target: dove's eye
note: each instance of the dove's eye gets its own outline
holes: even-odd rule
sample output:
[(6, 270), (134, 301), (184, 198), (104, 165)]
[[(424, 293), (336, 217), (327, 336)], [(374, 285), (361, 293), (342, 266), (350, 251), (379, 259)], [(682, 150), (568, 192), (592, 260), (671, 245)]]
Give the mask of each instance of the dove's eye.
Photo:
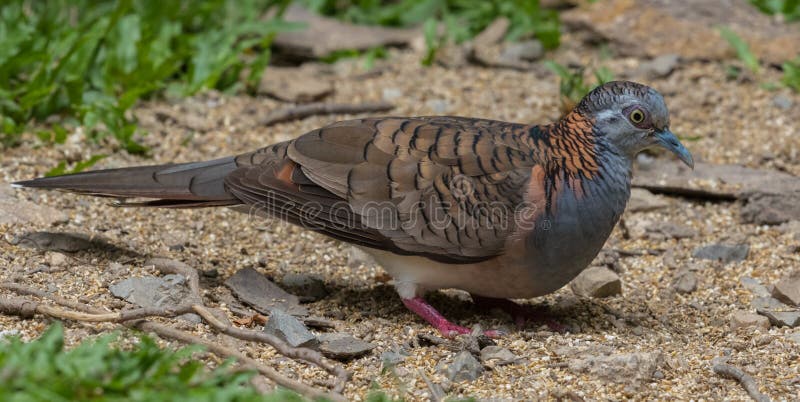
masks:
[(645, 114), (642, 110), (637, 108), (630, 112), (629, 117), (630, 121), (635, 124), (641, 124), (645, 119)]

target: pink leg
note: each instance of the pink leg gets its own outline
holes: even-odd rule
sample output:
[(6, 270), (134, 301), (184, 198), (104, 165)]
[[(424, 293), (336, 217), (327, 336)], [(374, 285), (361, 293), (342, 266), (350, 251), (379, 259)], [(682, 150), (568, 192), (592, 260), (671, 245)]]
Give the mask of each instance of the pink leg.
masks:
[[(432, 306), (425, 301), (422, 297), (415, 297), (402, 300), (405, 306), (418, 315), (439, 331), (445, 337), (450, 337), (461, 334), (469, 334), (472, 332), (470, 329), (454, 324), (448, 320)], [(496, 338), (502, 335), (501, 331), (495, 330), (489, 330), (484, 332), (485, 335), (492, 338)]]
[(475, 304), (487, 308), (498, 308), (510, 314), (519, 328), (530, 322), (543, 322), (552, 330), (556, 332), (566, 332), (566, 328), (554, 320), (548, 314), (546, 308), (538, 306), (521, 305), (509, 299), (485, 297), (476, 295), (471, 295)]

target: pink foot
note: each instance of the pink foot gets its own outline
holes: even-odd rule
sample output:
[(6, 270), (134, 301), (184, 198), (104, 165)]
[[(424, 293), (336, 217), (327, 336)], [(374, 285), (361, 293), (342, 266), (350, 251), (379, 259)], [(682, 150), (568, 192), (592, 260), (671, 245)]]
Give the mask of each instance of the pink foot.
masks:
[(510, 314), (518, 327), (523, 327), (526, 323), (537, 322), (543, 323), (556, 332), (563, 333), (568, 329), (563, 325), (555, 321), (548, 313), (545, 307), (538, 306), (522, 305), (508, 299), (500, 298), (493, 298), (474, 295), (471, 295), (475, 304), (487, 308), (498, 308), (505, 311)]
[[(403, 302), (408, 309), (414, 312), (439, 331), (445, 337), (449, 338), (461, 334), (469, 334), (473, 331), (468, 328), (456, 325), (448, 320), (432, 306), (426, 302), (422, 297), (415, 297), (414, 298), (402, 299)], [(496, 330), (486, 330), (483, 334), (491, 338), (499, 338), (504, 334), (500, 331)]]

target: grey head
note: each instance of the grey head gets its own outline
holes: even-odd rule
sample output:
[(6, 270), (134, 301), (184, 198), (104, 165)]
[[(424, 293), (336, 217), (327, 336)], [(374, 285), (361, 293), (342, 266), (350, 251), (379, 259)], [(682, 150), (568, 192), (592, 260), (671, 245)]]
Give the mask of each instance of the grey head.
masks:
[(669, 113), (662, 95), (652, 87), (629, 81), (612, 81), (597, 87), (582, 99), (577, 108), (578, 112), (594, 121), (593, 125), (597, 134), (605, 137), (630, 159), (643, 150), (655, 146), (660, 146), (672, 152), (687, 165), (693, 168), (694, 164), (691, 154), (670, 130)]

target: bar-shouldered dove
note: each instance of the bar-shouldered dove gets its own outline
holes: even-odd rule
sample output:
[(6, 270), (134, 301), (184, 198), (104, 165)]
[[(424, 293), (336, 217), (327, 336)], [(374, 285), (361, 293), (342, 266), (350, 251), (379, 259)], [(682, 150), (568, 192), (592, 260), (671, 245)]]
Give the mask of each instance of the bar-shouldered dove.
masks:
[(663, 98), (655, 89), (632, 82), (610, 82), (591, 91), (571, 112), (553, 124), (531, 125), (462, 117), (397, 117), (365, 118), (334, 123), (289, 140), (244, 154), (209, 161), (103, 170), (17, 182), (16, 186), (50, 189), (126, 199), (121, 205), (176, 208), (227, 206), (284, 220), (365, 249), (391, 274), (404, 304), (446, 335), (471, 332), (466, 328), (451, 323), (422, 298), (425, 291), (458, 287), (480, 298), (529, 298), (544, 295), (561, 288), (582, 271), (599, 252), (620, 217), (629, 198), (632, 160), (638, 152), (652, 146), (661, 146), (675, 153), (686, 165), (693, 166), (692, 156), (669, 129), (669, 114)]

